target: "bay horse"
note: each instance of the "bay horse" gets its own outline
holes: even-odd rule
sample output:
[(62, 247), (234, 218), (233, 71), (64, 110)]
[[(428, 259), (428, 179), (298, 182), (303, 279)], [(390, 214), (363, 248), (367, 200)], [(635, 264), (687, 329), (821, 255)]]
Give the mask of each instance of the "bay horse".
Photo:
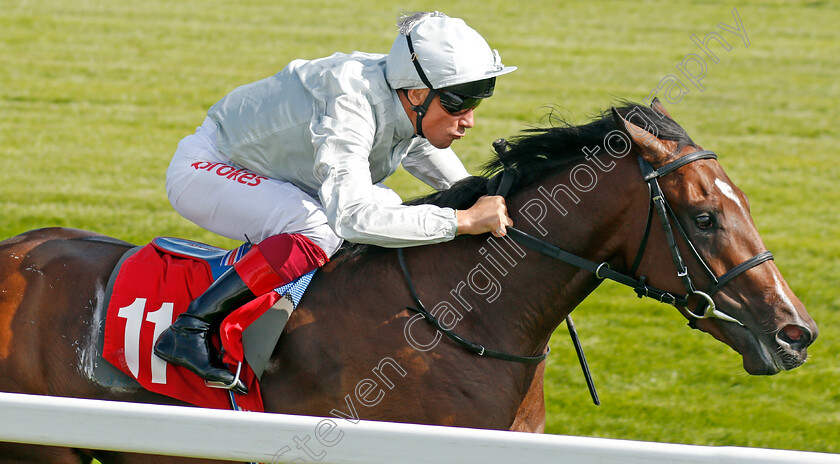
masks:
[[(476, 176), (416, 202), (459, 208), (471, 205), (479, 196), (507, 190), (507, 208), (519, 233), (505, 238), (466, 235), (442, 244), (397, 250), (350, 244), (316, 274), (304, 299), (290, 318), (261, 382), (266, 411), (340, 418), (377, 420), (541, 432), (545, 424), (543, 381), (545, 362), (520, 363), (477, 355), (445, 337), (408, 308), (425, 302), (441, 328), (493, 350), (514, 356), (539, 357), (546, 352), (550, 336), (572, 310), (606, 278), (623, 281), (641, 296), (651, 296), (677, 307), (696, 329), (706, 332), (741, 354), (746, 372), (767, 375), (801, 366), (818, 329), (782, 276), (753, 225), (746, 196), (730, 180), (712, 153), (695, 144), (657, 100), (650, 107), (626, 103), (579, 127), (567, 124), (524, 132), (487, 164), (485, 176)], [(88, 368), (93, 350), (92, 318), (112, 269), (131, 244), (90, 232), (55, 228), (30, 231), (0, 242), (0, 391), (175, 405), (177, 401), (141, 390), (104, 388), (92, 380)], [(182, 462), (184, 458), (147, 456), (101, 451), (0, 443), (0, 463), (38, 462), (65, 463), (90, 462), (94, 457), (104, 463)], [(323, 454), (330, 441), (317, 436), (305, 451), (282, 456), (306, 460)], [(334, 429), (332, 443), (342, 435)]]

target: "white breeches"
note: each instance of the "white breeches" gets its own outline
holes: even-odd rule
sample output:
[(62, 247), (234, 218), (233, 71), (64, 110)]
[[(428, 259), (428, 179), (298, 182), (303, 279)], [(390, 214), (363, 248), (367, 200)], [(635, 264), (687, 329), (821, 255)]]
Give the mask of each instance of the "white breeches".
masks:
[[(262, 176), (234, 165), (227, 157), (219, 152), (215, 145), (216, 124), (208, 118), (195, 133), (181, 140), (167, 171), (166, 180), (166, 189), (169, 200), (179, 214), (203, 228), (215, 233), (232, 239), (245, 241), (247, 236), (252, 242), (257, 243), (270, 236), (282, 233), (298, 233), (304, 235), (321, 247), (328, 256), (332, 256), (343, 242), (328, 225), (327, 216), (319, 201), (290, 183)], [(402, 201), (394, 191), (381, 184), (375, 184), (373, 190), (378, 202), (398, 205)]]

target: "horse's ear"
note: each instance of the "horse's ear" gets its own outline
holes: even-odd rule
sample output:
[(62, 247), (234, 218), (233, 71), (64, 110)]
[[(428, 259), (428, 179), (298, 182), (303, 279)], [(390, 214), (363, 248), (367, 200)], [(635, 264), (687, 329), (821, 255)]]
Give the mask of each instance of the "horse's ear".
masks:
[(671, 119), (673, 119), (671, 115), (657, 97), (655, 97), (651, 103), (650, 107), (655, 111)]
[[(663, 144), (658, 138), (656, 134), (631, 122), (620, 114), (615, 107), (611, 107), (611, 113), (615, 123), (619, 130), (627, 136), (632, 142), (632, 148), (651, 162), (669, 152)], [(646, 122), (645, 126), (650, 127), (656, 131), (656, 126), (652, 124), (647, 124), (645, 116), (641, 116), (642, 120)], [(635, 116), (639, 116), (638, 113), (630, 112)]]

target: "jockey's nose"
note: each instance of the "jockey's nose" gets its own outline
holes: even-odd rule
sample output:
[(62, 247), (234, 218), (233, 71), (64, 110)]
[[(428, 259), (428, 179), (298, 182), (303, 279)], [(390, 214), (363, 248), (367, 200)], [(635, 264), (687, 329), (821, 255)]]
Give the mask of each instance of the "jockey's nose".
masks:
[(475, 126), (474, 119), (474, 109), (470, 109), (459, 117), (459, 125), (467, 128), (471, 128)]

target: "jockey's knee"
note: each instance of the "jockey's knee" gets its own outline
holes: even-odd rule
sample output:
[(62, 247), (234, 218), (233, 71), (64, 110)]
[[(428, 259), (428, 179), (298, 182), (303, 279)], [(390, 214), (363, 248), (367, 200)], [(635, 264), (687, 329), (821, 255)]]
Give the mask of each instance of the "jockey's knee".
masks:
[[(297, 274), (294, 278), (323, 265), (328, 261), (329, 257), (323, 249), (303, 234), (277, 234), (269, 237), (260, 242), (256, 246), (269, 264), (276, 272), (293, 265)], [(287, 272), (292, 270), (287, 268)]]
[(321, 227), (317, 229), (324, 229), (322, 230), (312, 231), (316, 233), (307, 232), (302, 235), (304, 235), (321, 248), (328, 257), (332, 257), (342, 244), (343, 240), (335, 234), (331, 228), (326, 223)]

